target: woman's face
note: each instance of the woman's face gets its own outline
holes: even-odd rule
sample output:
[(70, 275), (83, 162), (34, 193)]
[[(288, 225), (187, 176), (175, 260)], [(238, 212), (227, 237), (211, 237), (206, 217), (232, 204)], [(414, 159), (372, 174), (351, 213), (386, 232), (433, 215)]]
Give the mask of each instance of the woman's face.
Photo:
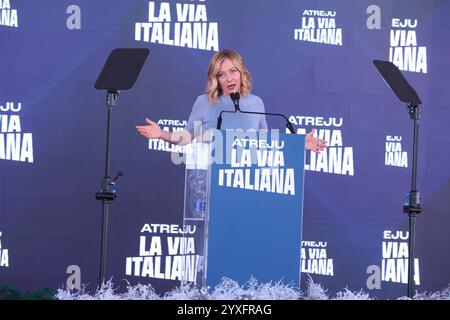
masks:
[(241, 80), (241, 75), (239, 71), (232, 62), (229, 58), (225, 58), (221, 64), (219, 72), (217, 76), (220, 87), (224, 96), (228, 96), (234, 92), (240, 92)]

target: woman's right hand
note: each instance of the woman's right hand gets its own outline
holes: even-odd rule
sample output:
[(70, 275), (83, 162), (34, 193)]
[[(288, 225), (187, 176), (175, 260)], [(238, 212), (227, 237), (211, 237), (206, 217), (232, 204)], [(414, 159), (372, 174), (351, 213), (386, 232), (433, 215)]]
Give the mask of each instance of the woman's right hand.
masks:
[(137, 131), (143, 136), (148, 139), (151, 139), (160, 138), (162, 133), (162, 130), (159, 125), (155, 122), (147, 118), (145, 118), (145, 122), (149, 125), (141, 126), (136, 126)]

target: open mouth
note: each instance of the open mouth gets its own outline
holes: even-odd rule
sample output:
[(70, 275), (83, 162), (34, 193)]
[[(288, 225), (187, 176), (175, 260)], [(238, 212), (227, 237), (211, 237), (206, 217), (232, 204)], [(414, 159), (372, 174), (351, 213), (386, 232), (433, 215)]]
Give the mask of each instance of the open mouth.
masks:
[(228, 85), (227, 88), (229, 91), (233, 91), (236, 87), (236, 84), (230, 84), (232, 85)]

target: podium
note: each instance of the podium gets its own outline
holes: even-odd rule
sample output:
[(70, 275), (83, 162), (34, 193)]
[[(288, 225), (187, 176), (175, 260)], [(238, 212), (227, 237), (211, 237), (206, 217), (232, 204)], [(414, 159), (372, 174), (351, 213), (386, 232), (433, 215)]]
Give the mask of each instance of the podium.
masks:
[(280, 282), (300, 288), (300, 272), (305, 150), (305, 136), (263, 131), (223, 130), (214, 130), (211, 142), (195, 142), (187, 149), (185, 187), (185, 202), (183, 222), (188, 240), (185, 253), (186, 258), (183, 273), (183, 283), (193, 283), (201, 288), (209, 287), (213, 289), (224, 277), (236, 281), (242, 286), (253, 277), (259, 282)]

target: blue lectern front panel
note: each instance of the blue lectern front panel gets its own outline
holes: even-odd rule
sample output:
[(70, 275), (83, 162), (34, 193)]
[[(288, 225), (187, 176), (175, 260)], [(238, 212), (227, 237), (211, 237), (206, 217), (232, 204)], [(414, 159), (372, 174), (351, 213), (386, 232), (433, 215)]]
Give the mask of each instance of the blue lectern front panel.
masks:
[(207, 268), (207, 284), (211, 287), (216, 286), (224, 276), (243, 284), (253, 276), (260, 282), (279, 281), (299, 286), (303, 196), (304, 160), (304, 136), (280, 134), (277, 139), (269, 134), (266, 139), (262, 138), (258, 140), (224, 134), (224, 159), (229, 159), (224, 163), (213, 163), (211, 167), (211, 189)]

